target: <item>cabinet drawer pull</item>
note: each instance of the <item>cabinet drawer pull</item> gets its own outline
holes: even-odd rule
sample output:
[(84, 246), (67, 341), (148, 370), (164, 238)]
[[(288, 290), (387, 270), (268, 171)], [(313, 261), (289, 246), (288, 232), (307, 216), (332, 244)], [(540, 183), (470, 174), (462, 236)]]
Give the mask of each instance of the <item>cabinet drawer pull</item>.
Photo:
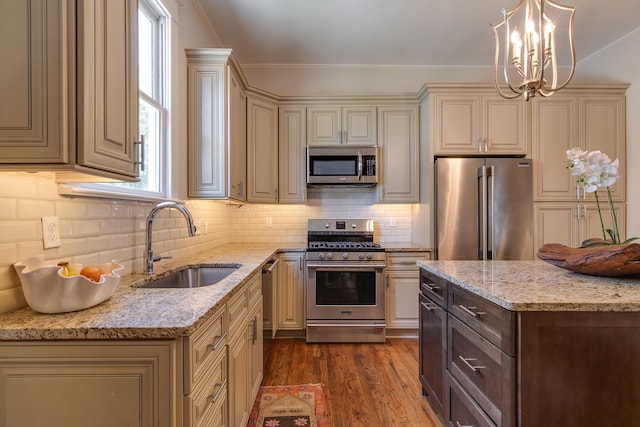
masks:
[(475, 372), (480, 369), (484, 369), (487, 367), (485, 366), (477, 365), (473, 365), (469, 362), (473, 361), (477, 361), (477, 359), (475, 358), (465, 358), (461, 356), (463, 355), (459, 355), (459, 359), (466, 365), (474, 372)]
[(461, 304), (458, 304), (459, 308), (476, 319), (478, 316), (486, 314), (486, 312), (481, 312), (479, 311), (477, 312), (472, 311), (478, 308), (477, 307), (471, 306), (472, 307), (467, 307)]
[(426, 303), (427, 302), (421, 302), (421, 305), (425, 308), (430, 311), (439, 308), (435, 305)]
[(217, 390), (214, 395), (209, 395), (207, 398), (208, 403), (215, 403), (224, 389), (227, 383), (227, 379), (224, 379), (222, 383), (218, 383), (214, 386)]
[(428, 283), (424, 282), (421, 284), (427, 288), (427, 289), (431, 291), (436, 292), (441, 289), (439, 285), (438, 287), (435, 283)]
[(207, 345), (207, 349), (214, 351), (217, 349), (224, 340), (227, 335), (227, 332), (224, 333), (224, 334), (220, 336), (216, 336), (213, 344), (209, 344)]
[(456, 422), (456, 426), (459, 427), (475, 427), (472, 425), (467, 425), (469, 424), (461, 425), (457, 420)]

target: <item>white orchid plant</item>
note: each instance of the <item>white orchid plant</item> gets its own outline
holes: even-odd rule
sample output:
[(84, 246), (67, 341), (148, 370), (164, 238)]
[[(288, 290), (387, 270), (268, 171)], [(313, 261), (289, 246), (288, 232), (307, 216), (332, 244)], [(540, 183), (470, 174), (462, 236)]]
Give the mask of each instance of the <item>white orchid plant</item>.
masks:
[[(590, 239), (584, 242), (582, 246), (589, 246), (628, 243), (638, 238), (632, 238), (622, 241), (620, 235), (616, 212), (614, 208), (610, 187), (616, 182), (619, 177), (618, 173), (619, 165), (618, 159), (612, 160), (605, 154), (600, 151), (585, 151), (577, 147), (566, 151), (567, 157), (565, 163), (567, 168), (571, 170), (571, 175), (575, 177), (579, 190), (582, 189), (584, 193), (594, 193), (596, 203), (602, 230), (603, 239)], [(614, 229), (605, 229), (600, 203), (597, 190), (605, 187)]]

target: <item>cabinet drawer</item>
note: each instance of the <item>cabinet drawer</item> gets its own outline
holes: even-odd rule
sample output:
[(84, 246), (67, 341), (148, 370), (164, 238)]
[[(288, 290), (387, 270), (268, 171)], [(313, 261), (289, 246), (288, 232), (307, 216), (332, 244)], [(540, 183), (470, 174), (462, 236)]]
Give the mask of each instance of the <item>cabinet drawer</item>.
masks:
[(429, 252), (388, 252), (387, 255), (387, 269), (397, 269), (401, 270), (405, 269), (412, 270), (418, 270), (417, 261), (423, 261), (428, 260), (430, 256)]
[(186, 340), (185, 357), (185, 376), (184, 388), (185, 394), (190, 394), (196, 379), (202, 375), (202, 371), (206, 369), (207, 363), (211, 361), (225, 349), (227, 330), (225, 319), (226, 307), (223, 307), (216, 312), (199, 330)]
[(445, 280), (421, 268), (420, 273), (420, 291), (435, 302), (442, 307), (447, 307), (447, 296), (448, 282)]
[(185, 417), (186, 425), (195, 426), (199, 425), (206, 426), (213, 425), (207, 420), (212, 420), (220, 410), (219, 407), (226, 401), (227, 395), (227, 353), (223, 351), (212, 363), (207, 364), (207, 368), (203, 373), (202, 377), (195, 386), (192, 394), (185, 397)]
[(471, 292), (457, 286), (451, 286), (449, 289), (449, 312), (465, 323), (504, 352), (511, 356), (515, 356), (515, 347), (516, 313), (505, 309)]
[(255, 274), (249, 281), (247, 285), (248, 299), (249, 299), (248, 306), (251, 307), (259, 300), (262, 295), (262, 278), (261, 274)]
[(448, 320), (448, 355), (447, 360), (449, 369), (452, 374), (491, 418), (495, 423), (504, 427), (513, 425), (515, 410), (515, 359), (509, 356), (450, 314)]
[(229, 330), (233, 332), (235, 330), (244, 322), (244, 318), (248, 315), (249, 305), (247, 287), (243, 286), (241, 291), (231, 298), (227, 305)]
[(468, 426), (479, 427), (497, 427), (497, 424), (491, 420), (471, 397), (450, 374), (448, 380), (449, 404), (449, 416), (447, 417), (453, 427), (464, 427)]

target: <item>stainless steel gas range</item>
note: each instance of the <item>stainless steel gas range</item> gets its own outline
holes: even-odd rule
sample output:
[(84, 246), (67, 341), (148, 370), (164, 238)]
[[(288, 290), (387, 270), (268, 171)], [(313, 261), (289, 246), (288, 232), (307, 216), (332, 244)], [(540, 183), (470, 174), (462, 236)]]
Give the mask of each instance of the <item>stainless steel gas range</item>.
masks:
[(379, 245), (373, 242), (374, 228), (374, 220), (362, 219), (309, 219), (308, 224), (308, 238), (306, 264), (306, 311), (307, 315), (306, 330), (306, 342), (385, 342), (385, 282), (384, 269), (386, 265), (385, 251)]

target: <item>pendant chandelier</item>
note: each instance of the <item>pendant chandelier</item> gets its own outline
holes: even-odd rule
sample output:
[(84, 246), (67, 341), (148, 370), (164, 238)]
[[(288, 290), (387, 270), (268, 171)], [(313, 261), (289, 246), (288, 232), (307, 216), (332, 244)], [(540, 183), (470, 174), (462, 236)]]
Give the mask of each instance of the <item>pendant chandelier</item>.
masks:
[[(538, 94), (545, 97), (565, 87), (571, 80), (575, 71), (575, 52), (573, 40), (573, 22), (575, 7), (561, 5), (548, 0), (522, 0), (515, 8), (509, 11), (502, 9), (503, 21), (492, 25), (495, 37), (495, 66), (494, 83), (497, 90), (503, 98), (514, 99), (522, 95), (526, 101)], [(566, 80), (558, 84), (558, 53), (561, 48), (564, 55), (571, 56), (571, 66)], [(561, 32), (555, 25), (561, 22), (567, 25)], [(504, 81), (499, 80), (499, 68), (503, 69)], [(510, 90), (505, 92), (501, 87), (507, 86)], [(556, 40), (564, 37), (563, 44)], [(500, 67), (500, 56), (504, 64)], [(502, 56), (500, 50), (501, 44), (503, 47)], [(502, 32), (503, 40), (499, 40)]]

